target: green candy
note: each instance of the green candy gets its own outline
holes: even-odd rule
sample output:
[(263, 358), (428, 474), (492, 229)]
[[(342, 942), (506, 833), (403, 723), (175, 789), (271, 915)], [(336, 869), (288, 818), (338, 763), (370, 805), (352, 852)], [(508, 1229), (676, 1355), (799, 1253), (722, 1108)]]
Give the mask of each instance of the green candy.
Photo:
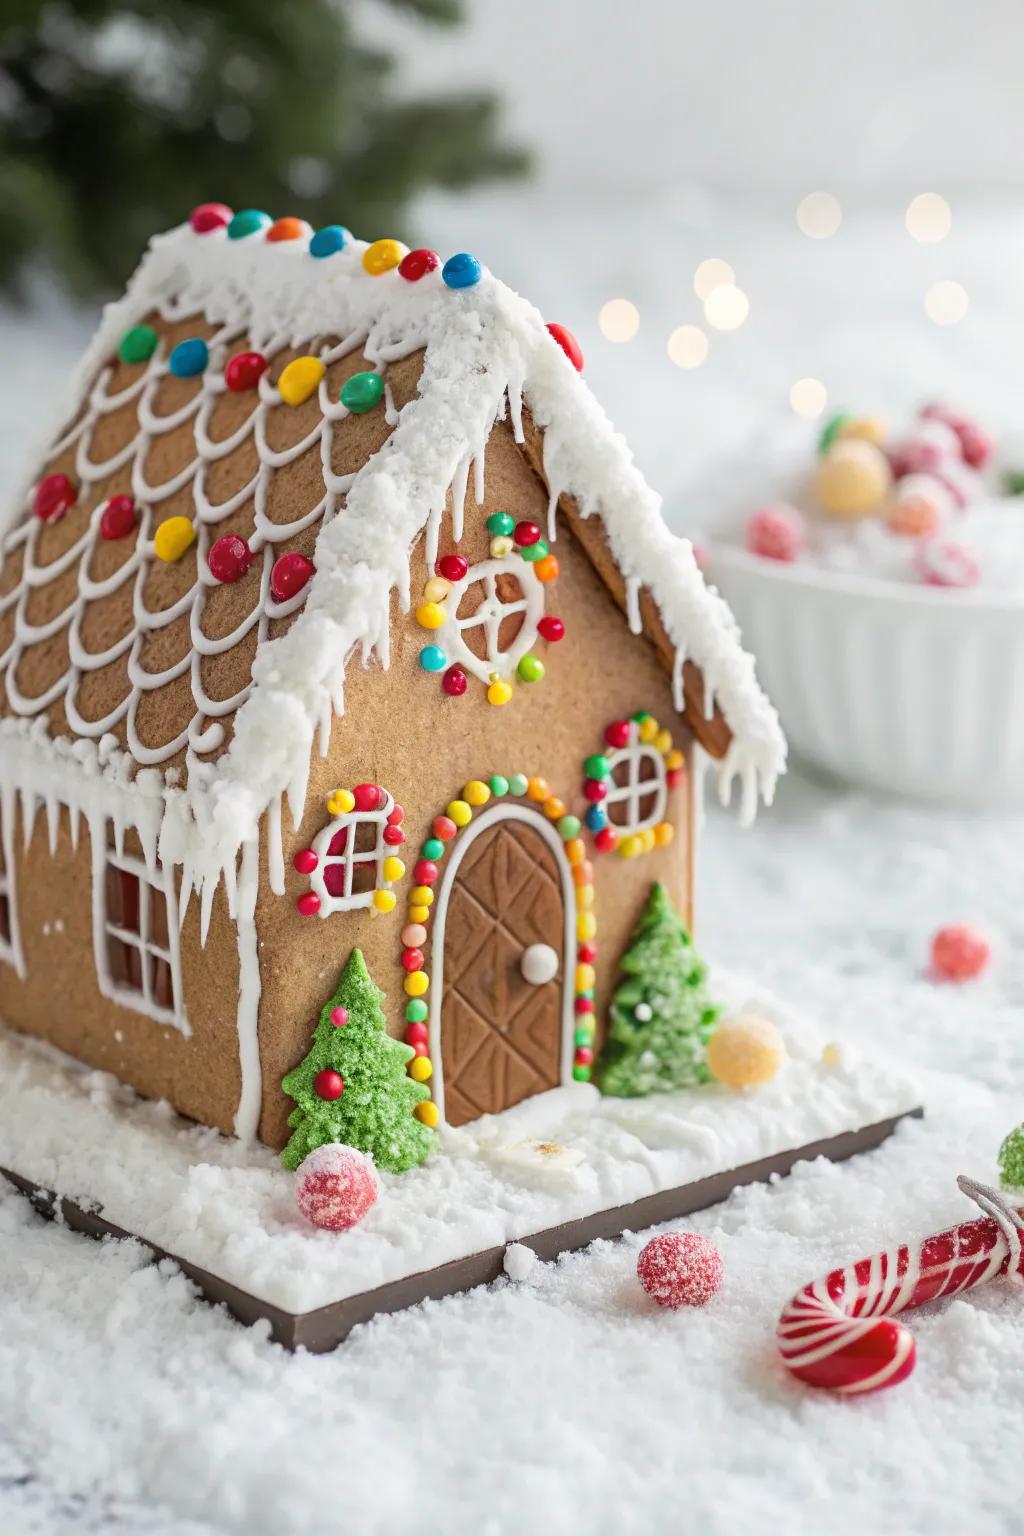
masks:
[(269, 214), (261, 210), (247, 209), (236, 213), (229, 223), (227, 230), (228, 239), (233, 240), (247, 237), (266, 228), (273, 222)]
[(419, 998), (410, 1000), (406, 1006), (405, 1017), (408, 1022), (421, 1022), (427, 1019), (429, 1011), (427, 1003), (423, 999)]
[(819, 456), (827, 453), (843, 427), (851, 418), (848, 413), (838, 413), (828, 420), (819, 437), (818, 446)]
[(594, 754), (586, 758), (584, 764), (584, 772), (587, 778), (594, 780), (602, 780), (608, 777), (610, 770), (608, 759), (602, 754)]
[(579, 836), (581, 829), (581, 822), (576, 816), (566, 815), (557, 822), (557, 830), (563, 841), (569, 841)]
[(545, 539), (538, 539), (534, 544), (520, 548), (518, 552), (524, 560), (530, 563), (535, 563), (546, 557), (550, 551)]
[(572, 1071), (572, 1076), (575, 1081), (586, 1082), (590, 1080), (591, 1074), (591, 1070), (590, 1065), (574, 1064)]
[(421, 857), (430, 861), (435, 861), (443, 857), (445, 850), (445, 845), (439, 838), (430, 838), (422, 845), (421, 852)]
[(528, 786), (528, 780), (526, 776), (520, 773), (511, 775), (508, 781), (509, 792), (515, 796), (522, 796), (526, 794)]
[(508, 536), (513, 533), (515, 525), (513, 517), (508, 512), (497, 512), (488, 517), (486, 525), (489, 532), (494, 536)]
[(158, 343), (157, 334), (153, 328), (147, 325), (138, 325), (128, 330), (122, 339), (118, 351), (120, 361), (130, 364), (136, 364), (148, 361), (154, 353)]
[(358, 373), (349, 378), (342, 387), (340, 394), (341, 403), (351, 414), (363, 414), (374, 408), (382, 399), (384, 392), (384, 380), (378, 373), (366, 371)]
[(489, 780), (489, 787), (493, 795), (497, 797), (501, 797), (509, 793), (510, 787), (509, 780), (501, 775), (493, 775)]
[(632, 721), (639, 724), (650, 718), (649, 711), (641, 710), (636, 712), (630, 717)]
[(1024, 1189), (1024, 1124), (1007, 1135), (1000, 1148), (998, 1156), (1001, 1183), (1004, 1188), (1013, 1189)]
[(585, 1027), (579, 1027), (574, 1032), (574, 1044), (577, 1046), (591, 1046), (593, 1037), (592, 1031)]
[(537, 682), (543, 679), (545, 671), (543, 663), (536, 657), (527, 652), (519, 661), (517, 667), (517, 673), (521, 680), (527, 683)]

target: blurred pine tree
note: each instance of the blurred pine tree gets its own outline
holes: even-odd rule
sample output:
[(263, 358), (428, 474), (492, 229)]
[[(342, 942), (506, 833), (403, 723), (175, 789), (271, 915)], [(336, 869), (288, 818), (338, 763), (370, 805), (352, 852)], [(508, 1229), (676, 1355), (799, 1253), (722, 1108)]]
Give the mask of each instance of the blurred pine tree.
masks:
[[(341, 221), (363, 237), (403, 236), (406, 205), (414, 192), (430, 184), (451, 188), (523, 172), (527, 156), (500, 140), (494, 97), (453, 91), (426, 99), (398, 99), (392, 80), (393, 58), (357, 39), (348, 0), (77, 0), (4, 0), (0, 32), (0, 286), (13, 293), (31, 262), (46, 262), (77, 293), (122, 286), (152, 232), (180, 222), (195, 203), (211, 199), (303, 216), (314, 225)], [(387, 0), (426, 22), (453, 25), (463, 18), (463, 0)]]

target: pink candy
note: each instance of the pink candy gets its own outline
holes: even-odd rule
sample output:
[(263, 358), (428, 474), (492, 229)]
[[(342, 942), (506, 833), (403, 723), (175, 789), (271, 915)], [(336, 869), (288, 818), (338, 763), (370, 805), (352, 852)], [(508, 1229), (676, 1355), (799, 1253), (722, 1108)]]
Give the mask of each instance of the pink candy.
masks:
[(970, 549), (954, 540), (932, 537), (921, 541), (915, 553), (915, 564), (920, 578), (928, 585), (950, 588), (970, 588), (977, 584), (980, 578), (980, 569), (976, 558)]
[(706, 1237), (690, 1232), (670, 1232), (658, 1236), (649, 1241), (641, 1251), (637, 1265), (637, 1274), (643, 1288), (659, 1305), (674, 1309), (683, 1306), (701, 1306), (707, 1303), (720, 1287), (724, 1272), (723, 1262), (717, 1249)]
[(375, 1203), (378, 1191), (376, 1172), (371, 1158), (351, 1147), (338, 1143), (329, 1143), (309, 1153), (295, 1174), (295, 1196), (300, 1213), (313, 1224), (332, 1231), (344, 1231), (356, 1225)]
[(941, 403), (933, 403), (924, 407), (920, 414), (922, 419), (942, 422), (954, 432), (959, 442), (960, 452), (964, 462), (974, 469), (982, 469), (991, 456), (993, 445), (991, 437), (980, 425), (967, 415)]
[(941, 927), (933, 937), (931, 947), (932, 976), (938, 980), (959, 982), (977, 977), (988, 966), (991, 956), (991, 946), (988, 938), (982, 930), (972, 924), (952, 924)]
[(804, 530), (803, 519), (798, 511), (783, 504), (764, 506), (755, 511), (748, 520), (745, 533), (745, 542), (747, 550), (763, 558), (789, 563), (798, 559), (804, 544)]

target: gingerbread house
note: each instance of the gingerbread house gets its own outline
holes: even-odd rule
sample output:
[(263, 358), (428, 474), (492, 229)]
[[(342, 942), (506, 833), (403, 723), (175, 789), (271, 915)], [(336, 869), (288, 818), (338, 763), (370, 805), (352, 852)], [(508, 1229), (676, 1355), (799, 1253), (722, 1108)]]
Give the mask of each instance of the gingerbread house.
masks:
[(33, 469), (4, 535), (0, 588), (0, 1016), (221, 1132), (284, 1146), (291, 1103), (281, 1089), (354, 948), (385, 995), (389, 1033), (418, 1041), (409, 1069), (430, 1091), (419, 1118), (456, 1126), (590, 1074), (619, 957), (655, 881), (690, 921), (701, 776), (710, 765), (725, 799), (735, 783), (748, 820), (784, 766), (784, 738), (725, 604), (704, 582), (689, 544), (668, 531), (655, 496), (583, 380), (577, 345), (465, 252), (442, 264), (434, 253), (209, 204), (152, 244), (123, 298), (108, 308), (76, 376), (61, 429)]

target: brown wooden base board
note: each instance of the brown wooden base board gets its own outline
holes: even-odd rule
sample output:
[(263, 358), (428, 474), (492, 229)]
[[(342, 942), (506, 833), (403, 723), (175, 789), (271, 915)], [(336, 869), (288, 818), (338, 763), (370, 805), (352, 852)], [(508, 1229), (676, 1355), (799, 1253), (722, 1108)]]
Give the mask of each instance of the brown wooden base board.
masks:
[[(273, 1339), (287, 1348), (326, 1353), (342, 1342), (353, 1328), (380, 1313), (388, 1313), (494, 1281), (503, 1273), (505, 1243), (304, 1313), (292, 1313), (247, 1292), (211, 1272), (142, 1238), (138, 1238), (158, 1259), (170, 1258), (198, 1287), (208, 1301), (222, 1304), (245, 1325), (267, 1318)], [(880, 1145), (904, 1118), (919, 1118), (924, 1112), (919, 1108), (896, 1117), (786, 1151), (551, 1228), (517, 1239), (544, 1260), (556, 1259), (558, 1254), (689, 1214), (724, 1200), (735, 1188), (788, 1173), (797, 1162), (825, 1156), (836, 1162)], [(12, 1170), (0, 1166), (0, 1174), (21, 1191), (44, 1216), (61, 1219), (71, 1229), (96, 1238), (137, 1236), (104, 1218), (97, 1209), (60, 1197)]]

